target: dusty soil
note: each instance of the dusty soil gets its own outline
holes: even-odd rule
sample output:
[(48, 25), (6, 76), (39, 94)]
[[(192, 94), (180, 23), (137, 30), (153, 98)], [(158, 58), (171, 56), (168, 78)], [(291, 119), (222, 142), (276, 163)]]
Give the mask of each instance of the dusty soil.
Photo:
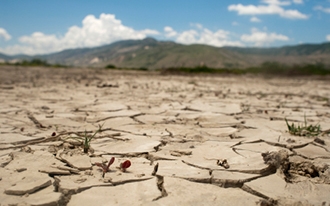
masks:
[[(0, 71), (0, 195), (1, 205), (190, 205), (330, 205), (330, 135), (326, 131), (316, 137), (300, 137), (289, 134), (284, 120), (298, 124), (304, 122), (304, 115), (310, 124), (320, 124), (323, 131), (330, 129), (330, 79), (325, 77), (283, 78), (267, 78), (248, 76), (205, 76), (163, 75), (158, 73), (113, 71), (93, 69), (74, 69), (9, 67), (1, 66)], [(83, 152), (83, 140), (85, 136), (89, 137), (97, 131), (101, 125), (101, 129), (90, 142), (88, 153)], [(120, 166), (127, 159), (132, 165), (124, 171)], [(106, 166), (113, 156), (114, 161), (107, 171)]]

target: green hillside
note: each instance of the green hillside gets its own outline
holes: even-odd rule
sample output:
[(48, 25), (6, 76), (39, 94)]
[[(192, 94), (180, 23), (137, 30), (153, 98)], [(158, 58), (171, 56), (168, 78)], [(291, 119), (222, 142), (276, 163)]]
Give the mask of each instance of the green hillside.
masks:
[(170, 41), (158, 41), (152, 38), (148, 38), (141, 40), (131, 40), (119, 41), (108, 45), (91, 48), (87, 48), (71, 49), (47, 55), (27, 56), (10, 56), (0, 54), (0, 59), (9, 60), (16, 58), (21, 58), (22, 60), (41, 59), (46, 61), (50, 64), (85, 67), (105, 67), (107, 66), (121, 68), (146, 68), (150, 69), (173, 68), (180, 68), (184, 67), (189, 68), (204, 66), (211, 68), (247, 68), (261, 65), (266, 62), (275, 62), (287, 65), (322, 64), (330, 67), (330, 43), (316, 44), (305, 44), (294, 46), (288, 46), (276, 48), (251, 48), (229, 47), (222, 47), (222, 48), (199, 44), (189, 45), (178, 44)]
[(221, 48), (204, 45), (184, 45), (166, 41), (157, 41), (151, 38), (147, 38), (143, 40), (130, 40), (117, 42), (112, 44), (100, 47), (85, 49), (66, 50), (58, 53), (37, 57), (44, 59), (53, 64), (61, 64), (77, 66), (82, 66), (103, 67), (107, 65), (113, 65), (117, 67), (136, 68), (146, 68), (153, 69), (175, 67), (192, 67), (204, 65), (215, 68), (230, 67), (247, 67), (249, 64), (244, 55)]

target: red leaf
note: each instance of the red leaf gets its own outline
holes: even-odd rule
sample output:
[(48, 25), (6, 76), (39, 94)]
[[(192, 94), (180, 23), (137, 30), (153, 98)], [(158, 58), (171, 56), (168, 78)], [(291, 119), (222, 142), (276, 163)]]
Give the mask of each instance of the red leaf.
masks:
[(124, 170), (130, 167), (131, 166), (131, 162), (128, 160), (127, 160), (121, 164), (121, 168), (125, 169)]
[(109, 169), (110, 165), (112, 165), (115, 160), (115, 158), (113, 156), (109, 161), (108, 165), (107, 166), (107, 171)]

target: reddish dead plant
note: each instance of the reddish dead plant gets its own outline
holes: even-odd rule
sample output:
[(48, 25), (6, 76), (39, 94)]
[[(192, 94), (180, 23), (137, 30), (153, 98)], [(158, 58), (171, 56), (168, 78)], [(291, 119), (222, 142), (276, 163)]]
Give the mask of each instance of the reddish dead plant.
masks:
[(115, 160), (115, 159), (113, 156), (109, 161), (107, 165), (106, 165), (103, 163), (95, 163), (96, 166), (98, 166), (102, 168), (103, 173), (102, 177), (104, 178), (106, 172), (107, 173), (109, 171), (109, 167), (112, 165)]
[(120, 163), (120, 169), (122, 172), (126, 172), (126, 169), (130, 167), (131, 166), (131, 162), (128, 160), (127, 160), (122, 163)]

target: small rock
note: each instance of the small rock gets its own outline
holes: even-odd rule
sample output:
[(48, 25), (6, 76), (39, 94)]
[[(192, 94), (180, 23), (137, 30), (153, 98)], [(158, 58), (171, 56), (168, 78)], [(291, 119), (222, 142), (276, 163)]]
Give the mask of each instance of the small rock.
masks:
[(325, 145), (325, 141), (317, 137), (317, 138), (314, 139), (314, 142), (318, 143), (322, 145)]
[(49, 110), (50, 108), (47, 106), (42, 106), (41, 109), (45, 110)]
[(27, 170), (27, 168), (17, 168), (16, 170), (17, 172), (21, 172)]

